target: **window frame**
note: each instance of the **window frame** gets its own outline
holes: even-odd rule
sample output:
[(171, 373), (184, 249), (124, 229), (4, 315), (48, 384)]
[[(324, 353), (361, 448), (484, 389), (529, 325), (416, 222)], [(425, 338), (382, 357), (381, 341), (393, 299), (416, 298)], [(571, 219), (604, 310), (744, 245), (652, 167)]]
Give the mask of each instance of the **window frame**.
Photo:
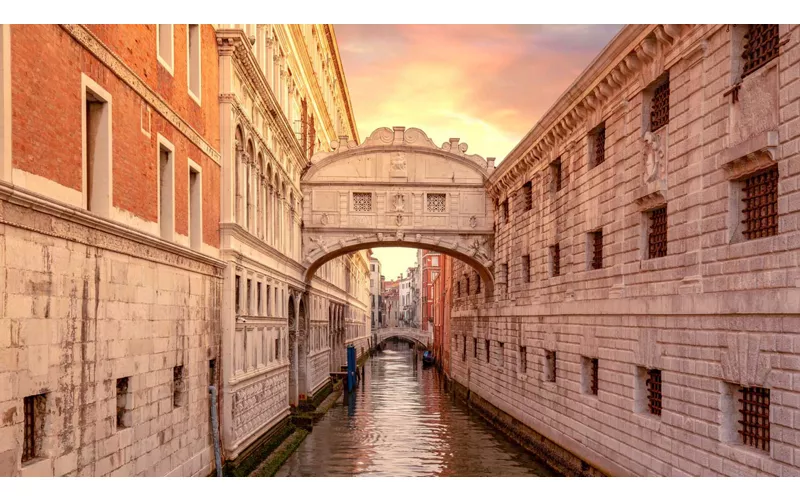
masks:
[[(164, 25), (156, 24), (155, 34), (156, 38), (157, 59), (159, 63), (167, 70), (170, 75), (174, 77), (174, 58), (175, 52), (174, 41), (175, 37), (174, 28), (174, 24)], [(170, 34), (170, 47), (169, 62), (161, 53), (160, 35), (161, 30), (160, 26), (169, 26)]]
[[(200, 106), (202, 106), (202, 24), (193, 25), (187, 24), (186, 27), (187, 42), (186, 46), (187, 60), (187, 91), (190, 97)], [(191, 27), (196, 25), (197, 29), (197, 94), (192, 89), (192, 54), (190, 49), (191, 45)]]

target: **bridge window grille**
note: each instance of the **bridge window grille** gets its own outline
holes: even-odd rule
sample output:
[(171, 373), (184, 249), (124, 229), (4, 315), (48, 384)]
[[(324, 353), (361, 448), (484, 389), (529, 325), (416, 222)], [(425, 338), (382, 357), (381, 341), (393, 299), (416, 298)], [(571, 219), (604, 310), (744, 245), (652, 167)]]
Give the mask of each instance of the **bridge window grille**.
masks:
[(551, 274), (554, 278), (560, 275), (560, 247), (558, 243), (551, 247), (551, 264), (552, 262)]
[(778, 190), (778, 169), (776, 165), (768, 169), (751, 176), (744, 181), (742, 190), (744, 207), (743, 212), (744, 235), (747, 240), (776, 235), (778, 226), (777, 200)]
[(758, 387), (741, 387), (739, 391), (742, 395), (739, 399), (741, 419), (739, 423), (741, 427), (738, 431), (742, 439), (743, 444), (769, 452), (770, 446), (770, 423), (769, 418), (770, 396), (770, 389)]
[(523, 282), (528, 283), (531, 281), (530, 272), (530, 255), (523, 255), (522, 258), (522, 266)]
[(769, 25), (761, 25), (755, 24), (749, 26), (747, 34), (745, 36), (745, 42), (742, 56), (744, 60), (744, 66), (742, 72), (742, 78), (751, 74), (778, 56), (780, 44), (779, 35), (779, 25), (775, 24)]
[(655, 131), (669, 123), (669, 107), (670, 85), (668, 74), (667, 79), (656, 87), (654, 91), (651, 103), (650, 120), (650, 130)]
[(547, 350), (546, 353), (546, 363), (545, 367), (546, 371), (546, 380), (550, 382), (556, 382), (556, 352)]
[(551, 163), (550, 167), (552, 178), (552, 183), (554, 191), (557, 192), (562, 189), (562, 164), (560, 157)]
[(647, 372), (647, 379), (646, 383), (648, 402), (648, 408), (651, 414), (659, 416), (661, 415), (662, 405), (662, 391), (661, 370), (655, 369), (649, 369)]
[(23, 399), (23, 424), (24, 428), (23, 433), (23, 449), (21, 461), (25, 463), (41, 455), (41, 447), (44, 436), (44, 420), (46, 413), (46, 394), (28, 396)]
[(353, 210), (356, 212), (372, 212), (372, 193), (355, 192), (353, 195)]
[(657, 209), (653, 210), (649, 213), (650, 225), (650, 229), (648, 237), (648, 258), (657, 258), (667, 256), (667, 216), (666, 205)]
[(532, 183), (533, 182), (529, 181), (523, 185), (523, 191), (524, 211), (528, 211), (533, 208), (532, 199)]
[(603, 237), (602, 230), (599, 230), (591, 233), (592, 253), (591, 269), (601, 269), (603, 266)]
[(521, 346), (520, 349), (520, 370), (522, 374), (528, 373), (527, 372), (527, 350), (525, 346)]
[(427, 204), (427, 208), (428, 212), (440, 213), (444, 213), (446, 210), (446, 194), (430, 193), (426, 194)]
[(490, 362), (490, 340), (487, 339), (484, 341), (485, 345), (485, 362), (488, 363)]
[(592, 150), (591, 148), (592, 155), (591, 157), (590, 168), (596, 167), (605, 161), (606, 153), (606, 134), (605, 121), (592, 131), (591, 136)]

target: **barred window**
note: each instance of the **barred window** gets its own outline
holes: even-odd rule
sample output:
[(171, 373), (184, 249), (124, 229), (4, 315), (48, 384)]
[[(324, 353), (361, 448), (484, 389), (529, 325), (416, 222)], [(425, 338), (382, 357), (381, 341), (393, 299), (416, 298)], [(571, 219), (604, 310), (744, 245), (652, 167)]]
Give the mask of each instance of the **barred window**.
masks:
[(463, 336), (463, 343), (462, 358), (462, 362), (466, 362), (467, 352), (466, 340), (467, 342), (466, 336)]
[(23, 398), (23, 451), (21, 461), (24, 463), (32, 460), (41, 455), (42, 442), (44, 438), (44, 421), (46, 413), (46, 394), (41, 394)]
[(127, 428), (132, 425), (132, 395), (130, 389), (130, 377), (116, 379), (116, 401), (117, 405), (116, 426), (117, 430)]
[(446, 194), (429, 193), (426, 195), (427, 203), (427, 208), (428, 212), (444, 213), (446, 210)]
[(560, 247), (558, 243), (550, 247), (551, 259), (551, 276), (555, 277), (560, 275)]
[(654, 91), (651, 103), (650, 120), (650, 130), (655, 131), (669, 123), (669, 104), (670, 86), (669, 77), (667, 74), (667, 79), (656, 87)]
[(490, 362), (490, 340), (486, 339), (485, 342), (485, 362), (488, 363)]
[(591, 151), (591, 155), (590, 168), (596, 167), (604, 162), (606, 154), (606, 133), (605, 122), (603, 122), (591, 132), (591, 142), (592, 146)]
[(742, 72), (742, 78), (744, 78), (757, 70), (779, 55), (779, 49), (780, 45), (779, 36), (779, 25), (775, 24), (769, 25), (761, 25), (755, 24), (749, 26), (745, 39), (744, 49), (742, 56), (744, 60), (744, 66)]
[(650, 228), (648, 236), (648, 258), (657, 258), (667, 256), (667, 217), (666, 206), (664, 206), (649, 212)]
[(477, 358), (477, 338), (473, 338), (473, 358)]
[(502, 203), (501, 208), (502, 222), (504, 223), (508, 223), (509, 219), (509, 204), (508, 200), (506, 200)]
[(598, 374), (599, 370), (599, 363), (597, 358), (592, 358), (590, 361), (590, 393), (594, 395), (598, 395), (599, 378)]
[(183, 365), (173, 367), (173, 407), (179, 407), (184, 405), (185, 383), (184, 378)]
[(457, 283), (457, 297), (460, 297), (461, 295), (461, 284), (460, 279)]
[(466, 289), (466, 294), (469, 295), (470, 293), (470, 280), (469, 276), (467, 276), (465, 277)]
[(502, 263), (500, 269), (502, 278), (508, 287), (509, 280), (508, 265), (507, 263)]
[(530, 282), (530, 255), (523, 255), (522, 258), (522, 266), (523, 282), (528, 283)]
[(556, 382), (556, 352), (547, 350), (546, 353), (546, 363), (545, 367), (546, 373), (546, 380), (550, 382)]
[(590, 239), (592, 255), (591, 265), (591, 269), (601, 269), (603, 266), (603, 239), (602, 228), (600, 230), (590, 233)]
[(562, 164), (560, 157), (550, 164), (550, 167), (552, 179), (552, 185), (555, 192), (561, 191), (562, 187)]
[(766, 388), (754, 387), (742, 387), (738, 390), (741, 394), (739, 401), (740, 405), (739, 412), (742, 419), (738, 421), (741, 427), (738, 432), (741, 436), (743, 444), (769, 452), (770, 444), (770, 422), (769, 418), (770, 396), (770, 390)]
[(527, 373), (527, 350), (525, 346), (520, 346), (520, 372), (523, 374)]
[(751, 176), (743, 182), (743, 223), (744, 227), (743, 234), (747, 240), (776, 235), (778, 226), (777, 196), (778, 192), (778, 169), (776, 165), (766, 170)]
[(479, 294), (481, 291), (481, 279), (480, 275), (476, 272), (475, 274), (476, 286), (476, 294)]
[(533, 182), (529, 181), (523, 185), (523, 201), (524, 211), (528, 211), (532, 209), (533, 205), (532, 204), (532, 183)]
[(357, 193), (353, 193), (353, 210), (356, 212), (372, 212), (372, 193), (367, 193), (359, 192)]
[(647, 378), (646, 385), (647, 389), (648, 407), (650, 413), (654, 415), (660, 416), (662, 408), (662, 393), (661, 370), (655, 369), (649, 369), (647, 372)]

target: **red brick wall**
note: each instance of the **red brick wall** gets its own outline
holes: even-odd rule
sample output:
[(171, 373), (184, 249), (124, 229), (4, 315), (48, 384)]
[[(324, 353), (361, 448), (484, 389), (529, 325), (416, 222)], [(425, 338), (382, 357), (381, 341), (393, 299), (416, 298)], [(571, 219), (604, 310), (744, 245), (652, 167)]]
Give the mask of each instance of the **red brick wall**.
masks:
[[(12, 98), (12, 152), (14, 167), (47, 178), (72, 189), (81, 190), (82, 179), (81, 108), (81, 72), (86, 74), (112, 95), (113, 191), (114, 205), (145, 220), (154, 222), (158, 221), (157, 134), (161, 134), (175, 145), (175, 229), (178, 234), (188, 235), (188, 157), (202, 166), (204, 243), (219, 246), (218, 228), (220, 167), (151, 108), (151, 133), (149, 139), (141, 130), (141, 110), (144, 100), (58, 25), (14, 25), (11, 32)], [(213, 27), (203, 25), (202, 34), (202, 107), (188, 96), (186, 72), (186, 25), (175, 25), (175, 77), (171, 76), (157, 63), (154, 26), (118, 25), (97, 25), (90, 29), (196, 130), (215, 148), (219, 149), (217, 52)]]

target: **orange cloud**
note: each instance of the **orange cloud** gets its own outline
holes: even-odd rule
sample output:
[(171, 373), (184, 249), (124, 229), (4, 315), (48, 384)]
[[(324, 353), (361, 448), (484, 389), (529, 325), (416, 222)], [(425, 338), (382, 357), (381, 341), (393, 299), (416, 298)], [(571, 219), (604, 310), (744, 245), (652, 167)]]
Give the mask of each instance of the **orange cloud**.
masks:
[(620, 28), (612, 25), (585, 26), (567, 25), (463, 25), (337, 25), (336, 30), (357, 123), (362, 139), (381, 126), (421, 127), (438, 145), (455, 136), (470, 145), (469, 152), (501, 160), (535, 123)]

